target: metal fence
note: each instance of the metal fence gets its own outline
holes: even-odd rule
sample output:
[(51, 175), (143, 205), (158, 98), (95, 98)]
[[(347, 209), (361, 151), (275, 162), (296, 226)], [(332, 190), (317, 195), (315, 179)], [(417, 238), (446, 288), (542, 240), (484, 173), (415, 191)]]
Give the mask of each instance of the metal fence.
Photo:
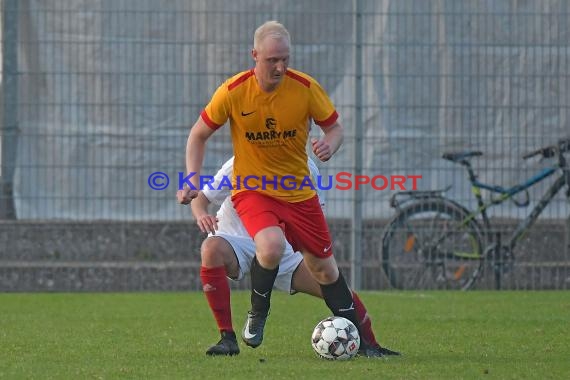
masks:
[[(483, 150), (484, 156), (473, 161), (481, 181), (507, 186), (525, 179), (547, 162), (523, 162), (522, 154), (570, 135), (568, 123), (570, 99), (570, 16), (567, 1), (555, 0), (538, 2), (506, 1), (385, 0), (381, 1), (245, 1), (26, 0), (2, 0), (2, 98), (0, 219), (24, 221), (68, 221), (165, 222), (189, 220), (189, 213), (173, 201), (179, 172), (184, 171), (184, 154), (187, 132), (222, 79), (253, 66), (249, 54), (254, 29), (268, 19), (278, 19), (291, 31), (293, 43), (291, 66), (313, 75), (331, 95), (347, 132), (344, 147), (330, 163), (319, 165), (324, 177), (344, 172), (353, 176), (418, 175), (417, 190), (451, 187), (449, 197), (470, 207), (474, 205), (464, 170), (440, 158), (445, 150)], [(333, 189), (327, 192), (327, 214), (335, 228), (341, 258), (349, 264), (353, 284), (370, 283), (377, 272), (381, 231), (393, 213), (388, 200), (398, 188), (377, 189), (368, 184), (358, 189), (353, 184), (349, 190)], [(562, 250), (547, 263), (563, 263), (556, 287), (568, 287), (568, 200), (560, 194), (542, 216), (561, 230), (550, 239), (563, 245), (544, 243), (542, 250)], [(209, 143), (204, 172), (212, 174), (232, 153), (227, 126)], [(510, 205), (493, 208), (490, 215), (508, 228), (529, 211)], [(150, 188), (147, 180), (153, 172), (164, 172), (171, 180), (170, 187), (159, 192)], [(539, 186), (530, 192), (531, 207), (546, 188)], [(532, 263), (540, 252), (526, 259)], [(542, 279), (530, 287), (541, 287)]]

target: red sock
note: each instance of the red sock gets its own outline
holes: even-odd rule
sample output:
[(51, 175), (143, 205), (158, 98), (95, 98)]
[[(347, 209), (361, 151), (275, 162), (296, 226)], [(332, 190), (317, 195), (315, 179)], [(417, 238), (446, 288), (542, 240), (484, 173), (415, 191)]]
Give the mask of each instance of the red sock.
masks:
[(224, 331), (233, 332), (230, 298), (230, 290), (226, 276), (225, 267), (221, 266), (222, 267), (209, 268), (201, 266), (200, 271), (200, 275), (203, 287), (204, 294), (215, 318), (220, 331)]
[(374, 333), (372, 329), (372, 324), (367, 312), (366, 308), (360, 299), (356, 292), (352, 291), (353, 299), (357, 317), (360, 322), (360, 334), (363, 341), (367, 344), (373, 346), (379, 345), (375, 337)]

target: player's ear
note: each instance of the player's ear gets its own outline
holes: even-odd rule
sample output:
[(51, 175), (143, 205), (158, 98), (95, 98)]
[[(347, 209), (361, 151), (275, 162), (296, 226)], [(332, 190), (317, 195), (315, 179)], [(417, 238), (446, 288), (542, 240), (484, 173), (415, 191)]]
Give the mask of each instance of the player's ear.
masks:
[(254, 47), (251, 51), (251, 55), (253, 60), (256, 62), (257, 62), (257, 58), (258, 54), (256, 49)]

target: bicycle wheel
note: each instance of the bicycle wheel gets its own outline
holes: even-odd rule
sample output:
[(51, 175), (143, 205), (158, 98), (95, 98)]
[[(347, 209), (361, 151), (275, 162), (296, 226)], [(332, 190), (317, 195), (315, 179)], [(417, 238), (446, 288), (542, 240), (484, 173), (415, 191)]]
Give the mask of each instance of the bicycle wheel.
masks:
[(434, 199), (425, 199), (402, 208), (385, 229), (382, 246), (382, 265), (391, 285), (398, 289), (456, 289), (465, 290), (470, 288), (476, 280), (482, 269), (482, 232), (476, 220), (465, 221), (469, 214), (463, 207), (450, 200), (442, 198)]

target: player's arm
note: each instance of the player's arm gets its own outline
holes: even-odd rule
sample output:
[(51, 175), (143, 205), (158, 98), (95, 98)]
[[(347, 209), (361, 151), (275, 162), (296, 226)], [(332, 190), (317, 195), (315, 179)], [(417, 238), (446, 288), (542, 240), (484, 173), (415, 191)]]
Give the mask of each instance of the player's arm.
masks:
[(191, 129), (188, 137), (186, 149), (186, 163), (187, 175), (193, 175), (189, 178), (189, 182), (193, 185), (193, 188), (186, 186), (177, 192), (178, 203), (187, 204), (194, 198), (198, 196), (200, 181), (199, 179), (205, 152), (206, 142), (215, 131), (205, 123), (201, 116), (199, 116), (197, 121)]
[(317, 158), (324, 162), (329, 160), (336, 152), (342, 144), (344, 137), (344, 133), (342, 125), (337, 121), (335, 123), (329, 126), (320, 128), (324, 131), (324, 136), (319, 139), (314, 138), (311, 142), (313, 152)]
[(205, 186), (203, 190), (204, 194), (211, 203), (216, 205), (220, 205), (224, 202), (227, 197), (231, 195), (231, 181), (233, 168), (233, 164), (234, 158), (232, 157), (223, 164), (214, 177), (213, 181), (209, 183), (209, 186)]
[(202, 232), (206, 232), (214, 234), (218, 227), (218, 218), (208, 213), (208, 206), (213, 203), (216, 204), (221, 205), (226, 198), (230, 196), (230, 189), (226, 186), (220, 186), (224, 180), (228, 181), (232, 173), (234, 159), (232, 157), (220, 168), (214, 177), (211, 187), (207, 187), (199, 193), (198, 197), (193, 200), (191, 204), (192, 213), (197, 222), (198, 225)]
[(196, 220), (198, 226), (202, 232), (210, 233), (215, 234), (215, 232), (218, 228), (217, 219), (215, 216), (208, 213), (208, 205), (211, 203), (201, 190), (200, 191), (197, 197), (193, 199), (190, 205), (191, 209), (193, 215)]
[(186, 151), (186, 164), (187, 174), (196, 173), (190, 180), (194, 187), (199, 188), (199, 178), (203, 162), (205, 152), (206, 142), (215, 131), (214, 129), (210, 128), (200, 116), (194, 125), (191, 129), (187, 142)]

